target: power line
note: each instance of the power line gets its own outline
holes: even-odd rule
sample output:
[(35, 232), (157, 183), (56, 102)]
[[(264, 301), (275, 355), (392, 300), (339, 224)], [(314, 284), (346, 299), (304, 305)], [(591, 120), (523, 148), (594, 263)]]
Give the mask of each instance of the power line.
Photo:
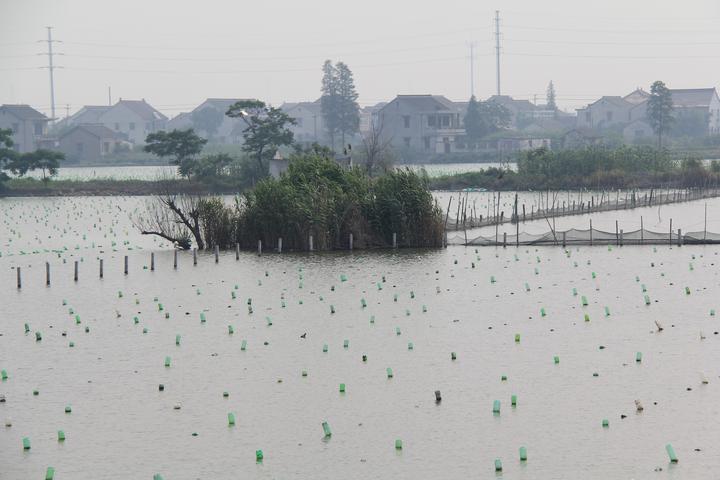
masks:
[[(262, 50), (273, 50), (304, 49), (312, 47), (340, 47), (344, 45), (357, 45), (377, 43), (386, 44), (390, 41), (398, 39), (403, 40), (417, 38), (425, 38), (441, 36), (446, 36), (450, 34), (473, 32), (481, 30), (488, 30), (487, 28), (479, 27), (470, 27), (466, 28), (434, 31), (420, 34), (396, 36), (382, 37), (376, 37), (353, 41), (322, 43), (306, 43), (304, 44), (295, 42), (290, 44), (274, 45), (260, 45), (251, 47), (253, 51)], [(125, 48), (167, 50), (177, 50), (186, 51), (190, 50), (209, 51), (218, 51), (220, 50), (233, 51), (242, 50), (235, 47), (194, 47), (190, 46), (186, 47), (175, 46), (124, 44), (97, 42), (87, 42), (67, 41), (63, 43), (73, 45), (118, 48)]]
[(611, 33), (642, 35), (651, 33), (676, 34), (718, 33), (718, 30), (696, 30), (698, 29), (682, 30), (677, 29), (673, 30), (666, 29), (660, 30), (651, 30), (633, 29), (629, 30), (619, 29), (604, 29), (582, 28), (554, 27), (543, 27), (535, 26), (515, 25), (504, 25), (504, 27), (513, 30), (526, 30), (549, 31), (563, 31), (586, 32)]

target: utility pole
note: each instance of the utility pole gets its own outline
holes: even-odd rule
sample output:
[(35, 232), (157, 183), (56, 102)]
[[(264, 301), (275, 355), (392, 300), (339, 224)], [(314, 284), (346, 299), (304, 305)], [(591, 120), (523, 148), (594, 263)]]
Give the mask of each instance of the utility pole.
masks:
[(111, 86), (108, 86), (108, 106), (112, 106), (111, 88)]
[(497, 96), (501, 95), (500, 67), (500, 20), (499, 11), (496, 10), (495, 21), (495, 33), (496, 47), (495, 45), (496, 53), (496, 70), (497, 92)]
[(476, 43), (472, 42), (469, 44), (470, 52), (470, 83), (471, 97), (473, 97), (475, 93), (474, 86), (474, 48), (475, 44)]
[[(51, 121), (56, 121), (55, 103), (54, 80), (54, 68), (61, 68), (54, 65), (53, 58), (54, 54), (53, 49), (53, 43), (61, 43), (57, 40), (52, 40), (52, 27), (48, 25), (47, 30), (47, 41), (48, 51), (43, 54), (48, 56), (48, 66), (42, 68), (48, 68), (49, 72), (50, 88), (51, 112)], [(43, 43), (43, 40), (38, 41)], [(58, 56), (60, 54), (54, 53)]]

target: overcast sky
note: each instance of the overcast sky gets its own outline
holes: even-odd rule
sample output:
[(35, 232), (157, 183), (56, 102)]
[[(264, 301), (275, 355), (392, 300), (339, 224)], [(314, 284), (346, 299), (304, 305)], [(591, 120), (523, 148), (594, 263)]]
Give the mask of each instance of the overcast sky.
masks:
[(502, 93), (543, 103), (547, 82), (554, 80), (560, 107), (571, 111), (601, 95), (623, 95), (639, 86), (648, 89), (651, 82), (660, 78), (672, 88), (720, 86), (720, 0), (542, 0), (440, 0), (364, 0), (355, 2), (344, 0), (0, 0), (0, 103), (26, 103), (49, 113), (49, 85), (46, 56), (36, 55), (47, 50), (45, 26), (53, 26), (56, 52), (65, 54), (56, 58), (55, 90), (59, 117), (86, 104), (108, 104), (108, 86), (112, 86), (112, 98), (145, 99), (169, 116), (190, 110), (207, 97), (256, 97), (276, 105), (286, 101), (315, 100), (319, 95), (321, 68), (324, 59), (343, 60), (354, 72), (361, 105), (390, 100), (397, 94), (442, 94), (453, 100), (466, 100), (470, 94), (470, 43), (475, 42), (475, 93), (481, 99), (495, 93), (494, 11), (500, 9)]

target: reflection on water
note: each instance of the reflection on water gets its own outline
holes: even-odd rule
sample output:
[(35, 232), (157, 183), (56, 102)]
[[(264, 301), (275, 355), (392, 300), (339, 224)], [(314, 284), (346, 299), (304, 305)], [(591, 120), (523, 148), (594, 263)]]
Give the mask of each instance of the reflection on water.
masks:
[[(244, 478), (494, 478), (494, 458), (503, 460), (503, 478), (705, 478), (720, 467), (717, 399), (720, 394), (720, 327), (710, 311), (719, 308), (716, 246), (592, 248), (501, 248), (276, 254), (222, 254), (219, 264), (203, 253), (193, 268), (191, 254), (182, 251), (175, 271), (170, 246), (136, 234), (127, 216), (142, 207), (142, 198), (80, 198), (72, 199), (2, 199), (0, 233), (0, 365), (9, 375), (0, 385), (0, 479), (41, 478), (47, 466), (55, 466), (58, 478), (78, 480), (144, 478), (227, 478), (230, 471)], [(672, 214), (683, 229), (695, 224), (703, 203), (662, 207), (661, 216)], [(669, 466), (665, 444), (672, 444), (681, 462)], [(15, 289), (15, 265), (23, 268), (23, 290)], [(44, 261), (51, 263), (52, 286), (44, 286)], [(614, 212), (593, 215), (594, 223), (608, 223)], [(73, 261), (80, 260), (80, 281), (72, 281)], [(98, 258), (105, 259), (105, 279), (98, 280)], [(321, 422), (328, 421), (333, 436), (324, 440)], [(517, 458), (520, 446), (528, 448), (527, 464)], [(123, 255), (129, 255), (130, 273), (122, 275)], [(156, 252), (156, 271), (149, 270), (150, 251)], [(501, 400), (501, 414), (492, 414), (493, 400)], [(23, 452), (22, 437), (29, 437), (33, 448)], [(263, 449), (264, 462), (254, 461), (257, 449)], [(57, 430), (65, 431), (66, 441), (57, 442)], [(236, 425), (228, 426), (229, 412), (235, 413)], [(436, 405), (434, 391), (442, 391), (442, 402)], [(395, 439), (402, 439), (403, 450), (395, 450)], [(636, 398), (646, 407), (636, 414)]]

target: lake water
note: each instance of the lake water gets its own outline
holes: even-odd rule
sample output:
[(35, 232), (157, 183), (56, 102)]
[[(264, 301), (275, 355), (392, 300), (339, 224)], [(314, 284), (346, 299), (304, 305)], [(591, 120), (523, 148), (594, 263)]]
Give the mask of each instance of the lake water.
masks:
[[(507, 479), (710, 478), (720, 467), (720, 405), (720, 324), (711, 311), (720, 307), (717, 246), (650, 247), (510, 248), (450, 247), (446, 249), (361, 252), (254, 254), (223, 253), (217, 265), (211, 255), (201, 254), (195, 267), (190, 252), (180, 252), (178, 270), (173, 270), (169, 243), (139, 235), (129, 218), (144, 207), (145, 198), (0, 198), (0, 367), (9, 375), (0, 385), (0, 480), (43, 478), (46, 467), (54, 466), (57, 480), (150, 479), (158, 472), (166, 479), (502, 478)], [(594, 228), (613, 227), (617, 217), (627, 229), (641, 216), (661, 228), (671, 215), (675, 227), (690, 231), (704, 221), (704, 201), (687, 204), (592, 215)], [(720, 232), (720, 202), (708, 201), (708, 226)], [(564, 225), (584, 228), (589, 216), (556, 219)], [(671, 442), (680, 460), (670, 465), (664, 447)], [(527, 222), (521, 230), (548, 230), (545, 222)], [(45, 260), (51, 263), (52, 286), (45, 287)], [(15, 267), (22, 267), (23, 289), (16, 289)], [(98, 279), (98, 257), (105, 260), (105, 277)], [(519, 447), (527, 447), (528, 462), (518, 460)], [(74, 261), (79, 261), (79, 282), (72, 281)], [(333, 436), (324, 439), (321, 423), (328, 423)], [(123, 256), (129, 256), (129, 275), (122, 274)], [(156, 253), (156, 271), (149, 270), (150, 252)], [(494, 472), (494, 459), (502, 459), (503, 473)], [(493, 400), (501, 401), (501, 414), (493, 414)], [(32, 449), (23, 451), (22, 438), (29, 437)], [(228, 413), (235, 414), (236, 425), (228, 426)], [(67, 440), (58, 443), (57, 430), (63, 430)], [(256, 462), (257, 449), (264, 451), (264, 461)], [(643, 285), (652, 303), (645, 306)], [(636, 413), (635, 399), (645, 406)], [(434, 390), (443, 392), (437, 405)]]
[[(59, 169), (56, 178), (67, 180), (110, 179), (125, 180), (152, 180), (163, 177), (177, 175), (177, 167), (168, 165), (161, 165), (157, 166), (109, 166), (87, 167), (64, 167)], [(455, 164), (397, 165), (397, 168), (408, 168), (419, 171), (424, 168), (429, 176), (434, 176), (483, 170), (491, 167), (502, 168), (506, 167), (515, 168), (515, 164), (485, 163), (459, 163)], [(28, 172), (28, 176), (38, 179), (42, 177), (42, 172), (38, 171)]]

